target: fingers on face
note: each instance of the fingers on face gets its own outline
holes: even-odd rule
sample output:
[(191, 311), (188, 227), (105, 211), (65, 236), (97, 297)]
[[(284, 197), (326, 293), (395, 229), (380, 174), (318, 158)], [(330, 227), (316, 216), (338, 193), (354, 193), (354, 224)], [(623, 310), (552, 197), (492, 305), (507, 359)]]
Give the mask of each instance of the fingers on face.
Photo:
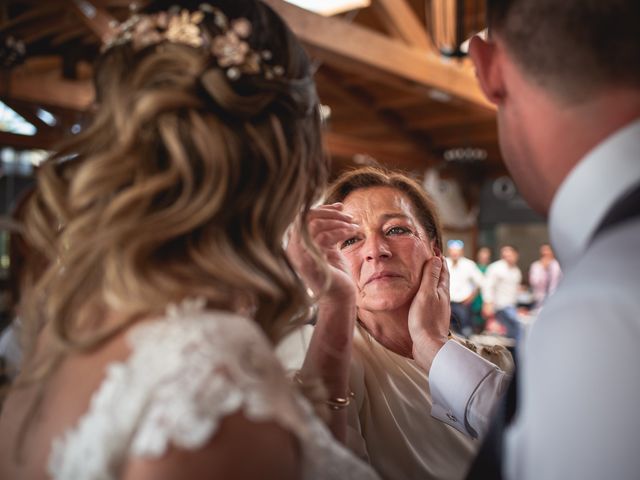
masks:
[(342, 219), (328, 218), (315, 218), (309, 222), (309, 231), (311, 236), (318, 245), (324, 248), (333, 248), (339, 243), (354, 235), (357, 230), (357, 226), (349, 222)]
[(333, 248), (350, 236), (352, 236), (354, 232), (354, 227), (343, 227), (341, 228), (335, 228), (321, 231), (314, 235), (313, 236), (314, 240), (320, 247), (325, 248)]
[(433, 256), (428, 260), (429, 268), (429, 273), (433, 280), (432, 284), (434, 291), (438, 287), (441, 277), (442, 265), (443, 263), (441, 257), (437, 256)]
[(308, 220), (319, 219), (336, 219), (351, 222), (353, 219), (351, 215), (347, 213), (342, 212), (342, 208), (343, 208), (341, 203), (338, 203), (330, 205), (322, 205), (311, 209), (308, 214)]
[(423, 272), (423, 276), (422, 287), (428, 291), (437, 292), (439, 295), (444, 294), (448, 295), (449, 289), (449, 272), (445, 261), (441, 254), (432, 256), (425, 264)]
[(438, 257), (441, 261), (441, 267), (438, 284), (438, 290), (444, 290), (448, 295), (449, 291), (450, 276), (447, 263), (441, 255)]

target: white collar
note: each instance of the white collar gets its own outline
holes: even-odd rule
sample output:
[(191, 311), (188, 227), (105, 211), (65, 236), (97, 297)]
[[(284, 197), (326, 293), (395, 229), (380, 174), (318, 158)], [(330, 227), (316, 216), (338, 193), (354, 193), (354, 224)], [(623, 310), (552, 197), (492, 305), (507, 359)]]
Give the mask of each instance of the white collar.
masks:
[(572, 266), (579, 258), (588, 245), (590, 238), (608, 210), (618, 198), (636, 184), (640, 179), (640, 119), (637, 119), (608, 137), (589, 152), (573, 169), (561, 184), (551, 204), (549, 219), (550, 235), (556, 256), (564, 268)]

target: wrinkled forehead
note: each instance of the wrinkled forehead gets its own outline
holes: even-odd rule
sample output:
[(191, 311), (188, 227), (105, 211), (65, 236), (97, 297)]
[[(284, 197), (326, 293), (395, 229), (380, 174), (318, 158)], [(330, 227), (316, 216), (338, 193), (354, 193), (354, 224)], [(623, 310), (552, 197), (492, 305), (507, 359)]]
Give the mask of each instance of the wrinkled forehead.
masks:
[(344, 212), (352, 215), (356, 223), (378, 223), (392, 216), (402, 217), (407, 219), (414, 224), (418, 224), (413, 205), (406, 194), (394, 188), (388, 187), (368, 187), (354, 190), (343, 200), (344, 208)]

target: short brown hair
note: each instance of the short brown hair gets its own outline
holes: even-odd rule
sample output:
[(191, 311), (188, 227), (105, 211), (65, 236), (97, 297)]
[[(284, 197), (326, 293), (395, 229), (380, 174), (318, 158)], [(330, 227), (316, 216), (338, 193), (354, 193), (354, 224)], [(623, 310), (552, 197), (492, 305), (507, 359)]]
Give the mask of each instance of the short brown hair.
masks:
[(524, 70), (539, 84), (567, 100), (581, 100), (597, 92), (604, 87), (613, 86), (638, 88), (640, 84), (640, 30), (637, 23), (640, 18), (640, 1), (634, 0), (487, 0), (489, 32), (494, 32), (504, 40), (509, 51)]
[(431, 240), (435, 240), (436, 245), (442, 252), (442, 228), (435, 204), (429, 195), (418, 182), (403, 173), (378, 167), (361, 167), (344, 173), (329, 186), (326, 196), (325, 204), (330, 204), (343, 201), (353, 191), (365, 188), (378, 187), (389, 187), (397, 190), (405, 194), (411, 202), (419, 221)]

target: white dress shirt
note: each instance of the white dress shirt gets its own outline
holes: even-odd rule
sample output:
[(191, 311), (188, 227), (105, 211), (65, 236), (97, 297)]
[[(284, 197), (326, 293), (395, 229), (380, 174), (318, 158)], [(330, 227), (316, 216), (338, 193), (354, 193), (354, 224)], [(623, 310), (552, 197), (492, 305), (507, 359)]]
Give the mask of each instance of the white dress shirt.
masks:
[(612, 135), (589, 153), (573, 170), (563, 183), (553, 201), (550, 213), (550, 236), (565, 276), (554, 296), (549, 299), (530, 332), (522, 358), (517, 422), (507, 431), (505, 473), (508, 479), (529, 480), (603, 479), (632, 480), (640, 477), (640, 339), (640, 218), (614, 226), (592, 239), (592, 235), (613, 203), (640, 182), (640, 119)]
[[(610, 207), (640, 182), (640, 119), (612, 135), (588, 154), (563, 182), (551, 206), (550, 231), (553, 246), (565, 274), (562, 284), (548, 302), (533, 326), (520, 352), (521, 372), (518, 409), (514, 425), (506, 431), (504, 475), (509, 480), (599, 480), (607, 478), (619, 480), (636, 480), (640, 471), (638, 448), (640, 441), (640, 291), (640, 218), (611, 227), (592, 241), (592, 236)], [(475, 428), (486, 428), (485, 411), (490, 411), (496, 395), (500, 395), (505, 378), (501, 371), (487, 369), (483, 378), (478, 358), (463, 349), (449, 348), (450, 342), (435, 357), (430, 374), (435, 405), (437, 397), (433, 383), (438, 380), (450, 389), (441, 408), (456, 412), (465, 412), (465, 422)], [(458, 361), (457, 376), (449, 370)]]
[(489, 265), (486, 272), (482, 290), (483, 302), (493, 304), (495, 310), (497, 311), (510, 306), (516, 306), (520, 286), (522, 279), (522, 274), (520, 270), (517, 266), (511, 266), (504, 260), (499, 260)]
[(484, 277), (482, 273), (473, 261), (464, 257), (459, 258), (456, 262), (447, 257), (446, 260), (450, 275), (450, 301), (459, 303), (469, 298), (475, 290), (481, 287)]

